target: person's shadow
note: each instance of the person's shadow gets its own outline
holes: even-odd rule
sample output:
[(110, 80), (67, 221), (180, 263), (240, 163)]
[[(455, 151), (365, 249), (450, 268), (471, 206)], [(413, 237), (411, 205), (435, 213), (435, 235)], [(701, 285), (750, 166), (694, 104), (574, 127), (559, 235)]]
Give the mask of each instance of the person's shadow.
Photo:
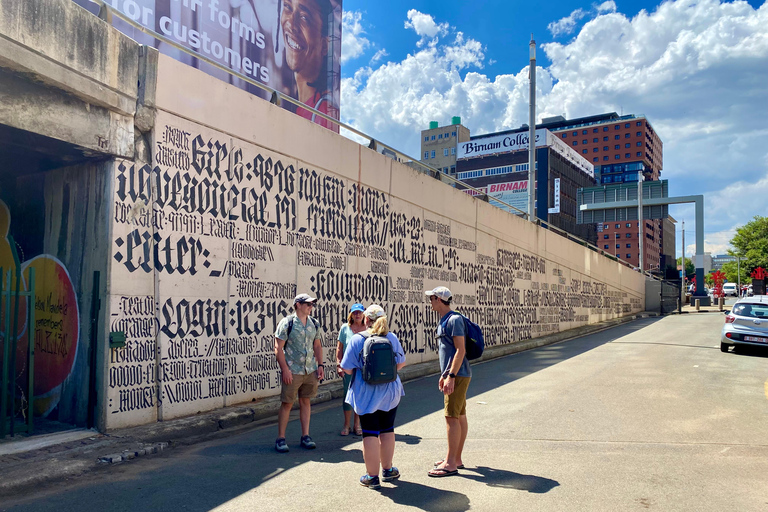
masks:
[(543, 494), (560, 485), (558, 481), (542, 477), (531, 475), (526, 475), (504, 470), (481, 466), (474, 468), (470, 468), (460, 471), (460, 476), (464, 478), (471, 479), (488, 485), (488, 486), (526, 491), (532, 493), (538, 493)]
[(391, 482), (393, 487), (382, 487), (379, 492), (398, 504), (415, 507), (428, 512), (453, 512), (457, 511), (462, 512), (470, 508), (469, 498), (465, 495), (457, 492), (439, 489), (399, 479)]

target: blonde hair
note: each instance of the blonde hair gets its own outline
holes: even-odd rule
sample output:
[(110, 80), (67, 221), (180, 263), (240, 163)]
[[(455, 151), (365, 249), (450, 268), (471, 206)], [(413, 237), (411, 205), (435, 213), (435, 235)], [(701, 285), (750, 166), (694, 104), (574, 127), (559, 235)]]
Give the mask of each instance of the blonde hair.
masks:
[[(372, 335), (379, 336), (385, 336), (389, 333), (388, 327), (387, 316), (382, 316), (377, 319), (369, 329)], [(367, 317), (369, 320), (373, 320)]]
[[(350, 327), (355, 324), (354, 323), (353, 313), (357, 312), (356, 311), (354, 312), (350, 312), (347, 318), (347, 323)], [(363, 315), (363, 318), (361, 324), (364, 325), (364, 321), (365, 317)]]

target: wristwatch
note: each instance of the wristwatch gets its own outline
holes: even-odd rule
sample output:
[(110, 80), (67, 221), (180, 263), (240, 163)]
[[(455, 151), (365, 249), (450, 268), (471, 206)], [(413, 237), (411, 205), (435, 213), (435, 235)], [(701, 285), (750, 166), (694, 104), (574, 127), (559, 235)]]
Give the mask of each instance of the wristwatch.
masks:
[(453, 373), (448, 373), (448, 378), (454, 378), (457, 376)]

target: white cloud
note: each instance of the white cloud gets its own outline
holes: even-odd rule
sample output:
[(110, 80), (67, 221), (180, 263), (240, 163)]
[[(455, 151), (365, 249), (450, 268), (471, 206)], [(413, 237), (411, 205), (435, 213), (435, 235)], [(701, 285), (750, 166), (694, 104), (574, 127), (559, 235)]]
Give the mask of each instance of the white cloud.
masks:
[[(539, 118), (563, 114), (570, 118), (615, 111), (646, 116), (664, 143), (663, 179), (670, 179), (670, 195), (705, 194), (705, 232), (712, 233), (727, 232), (760, 214), (765, 215), (768, 190), (768, 131), (765, 126), (768, 74), (768, 3), (755, 9), (743, 1), (721, 3), (717, 0), (665, 1), (651, 12), (642, 11), (632, 18), (616, 11), (611, 1), (598, 5), (570, 42), (541, 45), (552, 65), (537, 70), (537, 109)], [(418, 47), (402, 61), (362, 69), (342, 82), (343, 117), (370, 134), (414, 156), (419, 152), (419, 133), (432, 119), (446, 124), (454, 114), (476, 134), (512, 128), (527, 122), (527, 67), (494, 77), (483, 73), (487, 50), (481, 42), (456, 33), (453, 41), (444, 37), (450, 28), (438, 29), (433, 17), (412, 10), (409, 14), (410, 26), (423, 38), (442, 37), (437, 43)], [(693, 207), (671, 207), (673, 217), (687, 219), (687, 231), (693, 237)], [(725, 242), (711, 237), (713, 252)]]
[(371, 59), (369, 65), (372, 65), (376, 63), (382, 59), (388, 56), (389, 56), (389, 54), (386, 50), (382, 48), (382, 49), (378, 50)]
[(342, 64), (346, 62), (362, 55), (371, 44), (369, 40), (363, 36), (365, 32), (361, 24), (362, 16), (362, 12), (350, 11), (344, 11), (342, 15), (342, 41), (341, 62)]
[(573, 32), (578, 21), (583, 18), (586, 14), (582, 9), (576, 9), (567, 17), (562, 18), (558, 21), (549, 23), (547, 28), (552, 34), (555, 37), (565, 34), (569, 34)]
[(615, 3), (613, 0), (609, 0), (602, 3), (596, 7), (597, 12), (599, 13), (612, 12), (616, 12), (617, 8)]
[(437, 24), (431, 15), (419, 12), (415, 9), (410, 9), (407, 14), (408, 21), (404, 22), (404, 27), (408, 29), (413, 29), (421, 39), (417, 44), (421, 48), (425, 43), (436, 44), (438, 36), (442, 36), (447, 34), (449, 27), (448, 23)]

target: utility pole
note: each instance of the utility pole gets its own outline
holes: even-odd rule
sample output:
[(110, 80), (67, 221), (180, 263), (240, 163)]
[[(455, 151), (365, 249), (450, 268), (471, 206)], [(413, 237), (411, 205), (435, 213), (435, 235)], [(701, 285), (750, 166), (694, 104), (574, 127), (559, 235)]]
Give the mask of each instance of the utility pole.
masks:
[(535, 140), (536, 120), (536, 110), (535, 106), (536, 96), (536, 60), (535, 51), (536, 45), (531, 33), (531, 40), (529, 44), (530, 55), (529, 72), (529, 81), (530, 85), (529, 100), (529, 163), (528, 192), (529, 196), (528, 211), (528, 219), (532, 222), (536, 222), (536, 214), (534, 210), (535, 204), (535, 152), (536, 144)]

